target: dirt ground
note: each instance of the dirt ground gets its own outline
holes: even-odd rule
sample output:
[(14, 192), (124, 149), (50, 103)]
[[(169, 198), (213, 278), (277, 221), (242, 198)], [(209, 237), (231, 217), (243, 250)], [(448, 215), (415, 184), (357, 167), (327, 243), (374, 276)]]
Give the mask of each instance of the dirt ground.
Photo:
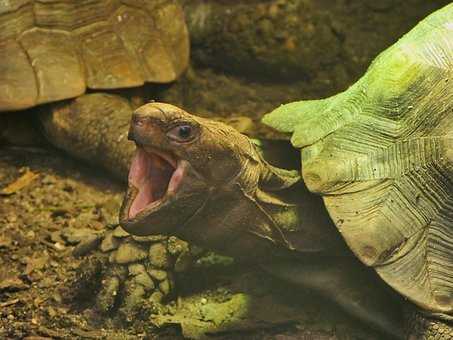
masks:
[(97, 315), (90, 301), (67, 301), (68, 291), (76, 270), (83, 259), (71, 256), (78, 236), (69, 237), (68, 230), (99, 232), (115, 222), (123, 188), (105, 175), (49, 149), (0, 148), (0, 339), (154, 339), (173, 339), (203, 336), (218, 339), (381, 339), (385, 337), (352, 320), (341, 311), (320, 297), (275, 280), (257, 269), (223, 265), (210, 268), (196, 268), (176, 278), (177, 296), (151, 317), (127, 323), (114, 322), (114, 317)]

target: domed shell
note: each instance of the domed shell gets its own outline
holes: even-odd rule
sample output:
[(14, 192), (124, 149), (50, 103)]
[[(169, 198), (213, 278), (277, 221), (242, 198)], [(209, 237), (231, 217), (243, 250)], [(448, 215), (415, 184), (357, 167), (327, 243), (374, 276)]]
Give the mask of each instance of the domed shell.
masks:
[(433, 312), (453, 313), (453, 8), (451, 4), (429, 16), (391, 47), (378, 56), (364, 76), (345, 92), (326, 99), (292, 103), (282, 106), (264, 118), (265, 123), (281, 131), (293, 133), (292, 142), (295, 147), (302, 148), (302, 174), (310, 190), (321, 194), (332, 218), (351, 249), (367, 265), (373, 267), (388, 284), (422, 308)]
[(166, 83), (174, 80), (187, 68), (189, 57), (189, 40), (182, 10), (173, 0), (10, 0), (0, 2), (0, 111), (19, 110), (39, 104), (79, 96), (88, 89), (112, 89), (139, 86), (145, 82)]

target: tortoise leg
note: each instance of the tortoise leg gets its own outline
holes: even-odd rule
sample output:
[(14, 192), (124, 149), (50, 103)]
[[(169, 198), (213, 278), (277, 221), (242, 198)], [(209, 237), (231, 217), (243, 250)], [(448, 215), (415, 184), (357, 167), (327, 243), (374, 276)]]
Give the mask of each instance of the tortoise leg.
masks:
[(345, 312), (372, 327), (395, 339), (403, 339), (404, 335), (401, 301), (397, 295), (382, 283), (374, 271), (361, 265), (355, 258), (325, 258), (317, 259), (309, 258), (303, 261), (279, 263), (264, 266), (265, 270), (282, 279), (307, 289), (313, 290), (339, 305)]
[(442, 314), (428, 315), (422, 312), (412, 310), (406, 314), (407, 316), (407, 340), (453, 340), (453, 316), (443, 315)]

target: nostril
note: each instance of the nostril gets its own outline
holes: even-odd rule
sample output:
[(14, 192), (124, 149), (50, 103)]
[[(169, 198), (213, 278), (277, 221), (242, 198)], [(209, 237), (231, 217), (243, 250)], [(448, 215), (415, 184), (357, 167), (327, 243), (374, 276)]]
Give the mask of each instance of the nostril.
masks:
[(144, 125), (148, 119), (148, 117), (136, 115), (135, 114), (132, 118), (132, 123), (136, 126), (140, 127)]

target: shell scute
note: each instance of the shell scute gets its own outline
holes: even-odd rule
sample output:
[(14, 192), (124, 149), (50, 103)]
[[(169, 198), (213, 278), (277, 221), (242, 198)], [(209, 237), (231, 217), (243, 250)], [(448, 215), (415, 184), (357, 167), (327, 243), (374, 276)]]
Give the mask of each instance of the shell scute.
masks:
[[(75, 94), (80, 95), (85, 92), (85, 88), (84, 69), (76, 48), (71, 42), (70, 35), (67, 31), (59, 31), (34, 28), (24, 33), (20, 38), (20, 43), (32, 61), (33, 73), (35, 74), (38, 87), (39, 98), (42, 103), (51, 102), (70, 97)], [(34, 43), (37, 41), (41, 42), (38, 44)]]
[(23, 107), (33, 106), (38, 97), (38, 93), (36, 85), (35, 76), (27, 55), (23, 48), (15, 41), (9, 41), (5, 44), (0, 46), (0, 71), (0, 107), (10, 110), (19, 109)]

